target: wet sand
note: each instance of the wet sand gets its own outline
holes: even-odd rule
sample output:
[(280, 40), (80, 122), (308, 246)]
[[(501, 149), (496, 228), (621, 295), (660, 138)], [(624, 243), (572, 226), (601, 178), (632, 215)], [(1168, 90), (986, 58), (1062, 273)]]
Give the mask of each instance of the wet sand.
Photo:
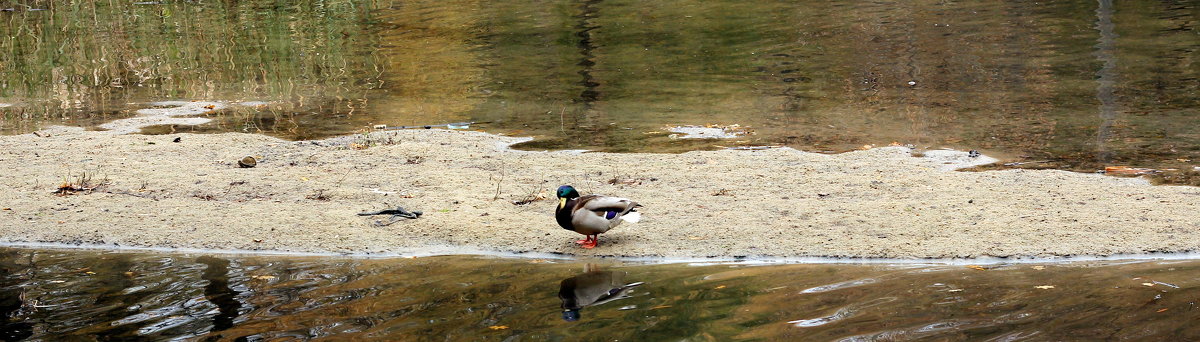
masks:
[[(692, 152), (680, 154), (628, 154), (512, 151), (505, 147), (524, 139), (464, 131), (428, 130), (389, 131), (317, 141), (291, 142), (254, 134), (121, 135), (70, 128), (54, 128), (31, 134), (0, 137), (0, 242), (90, 244), (175, 248), (199, 248), (348, 253), (402, 253), (431, 248), (553, 253), (581, 255), (669, 257), (806, 256), (924, 258), (1102, 255), (1200, 251), (1200, 188), (1147, 185), (1144, 180), (1057, 171), (1014, 170), (979, 172), (952, 171), (955, 166), (987, 162), (960, 152), (927, 152), (918, 158), (906, 147), (889, 147), (832, 155), (806, 153), (786, 148)], [(641, 223), (623, 225), (600, 237), (601, 246), (588, 251), (571, 243), (581, 236), (555, 225), (553, 188), (570, 183), (583, 192), (626, 196), (644, 205)], [(425, 212), (421, 218), (378, 227), (374, 222), (388, 217), (356, 214), (398, 205)], [(53, 193), (63, 181), (75, 182), (81, 172), (91, 175), (96, 189), (67, 195)], [(235, 162), (247, 154), (260, 157), (256, 168), (239, 168)]]

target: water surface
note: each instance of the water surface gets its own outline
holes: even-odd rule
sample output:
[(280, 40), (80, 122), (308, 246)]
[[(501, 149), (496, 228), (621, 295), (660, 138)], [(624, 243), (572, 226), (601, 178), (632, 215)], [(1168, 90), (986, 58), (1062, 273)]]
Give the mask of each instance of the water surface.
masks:
[[(0, 3), (11, 11), (0, 12), (0, 102), (7, 103), (0, 131), (26, 132), (51, 123), (89, 126), (130, 115), (148, 102), (176, 99), (272, 102), (266, 107), (236, 109), (214, 114), (222, 120), (199, 127), (156, 127), (150, 132), (197, 131), (261, 132), (291, 139), (308, 139), (351, 133), (375, 124), (420, 125), (477, 120), (472, 128), (540, 138), (519, 147), (533, 149), (586, 149), (610, 151), (680, 151), (742, 145), (787, 145), (810, 151), (839, 151), (893, 143), (980, 150), (1026, 167), (1092, 171), (1118, 165), (1187, 171), (1200, 164), (1200, 64), (1198, 58), (1200, 6), (1194, 1), (1113, 2), (1109, 0), (970, 2), (918, 1), (706, 1), (682, 0), (646, 2), (601, 0), (533, 2), (423, 1), (301, 1), (295, 5), (253, 0), (216, 2), (98, 2), (12, 1)], [(742, 138), (715, 141), (671, 139), (665, 125), (740, 124), (756, 133)]]
[[(148, 133), (251, 131), (296, 140), (354, 133), (375, 124), (420, 125), (476, 120), (473, 129), (538, 138), (519, 148), (673, 152), (744, 145), (787, 145), (805, 150), (834, 152), (893, 143), (980, 150), (1026, 167), (1090, 171), (1114, 165), (1180, 170), (1171, 182), (1199, 184), (1192, 169), (1200, 158), (1200, 64), (1198, 58), (1200, 6), (1194, 1), (947, 2), (943, 1), (628, 1), (596, 0), (528, 2), (338, 0), (328, 1), (0, 1), (0, 133), (19, 133), (59, 124), (94, 127), (163, 100), (266, 101), (268, 105), (216, 112), (210, 125), (150, 127)], [(980, 270), (963, 266), (905, 264), (667, 265), (597, 261), (447, 257), (380, 259), (238, 256), (0, 249), (0, 339), (87, 340), (714, 340), (1197, 340), (1198, 261), (1155, 261), (996, 265)], [(741, 124), (755, 134), (728, 140), (672, 140), (665, 125)], [(610, 301), (578, 309), (578, 320), (567, 321), (560, 293), (607, 293), (594, 284), (638, 283)]]
[[(1000, 264), (980, 266), (924, 264), (652, 264), (599, 260), (518, 259), (471, 256), (375, 259), (110, 252), (0, 248), (0, 314), (7, 318), (0, 326), (3, 339), (90, 340), (443, 340), (551, 341), (576, 340), (707, 340), (903, 341), (908, 340), (1194, 340), (1200, 337), (1199, 319), (1200, 261), (1103, 261), (1045, 264)], [(643, 283), (589, 306), (610, 290), (630, 283)]]

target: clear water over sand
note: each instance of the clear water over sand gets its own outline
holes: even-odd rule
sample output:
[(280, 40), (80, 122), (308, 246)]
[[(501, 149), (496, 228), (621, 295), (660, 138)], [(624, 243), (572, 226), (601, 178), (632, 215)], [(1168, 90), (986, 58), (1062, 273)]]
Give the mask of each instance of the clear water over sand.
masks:
[[(476, 120), (473, 129), (539, 137), (523, 148), (623, 151), (679, 151), (741, 145), (787, 145), (810, 151), (839, 151), (894, 142), (932, 148), (977, 149), (1023, 167), (1094, 171), (1112, 165), (1188, 171), (1200, 164), (1200, 105), (1195, 22), (1200, 11), (1192, 1), (1124, 2), (1082, 1), (950, 3), (938, 2), (821, 2), (661, 1), (650, 3), (615, 1), (560, 1), (547, 3), (452, 1), (366, 1), (306, 2), (293, 6), (261, 1), (213, 3), (85, 3), (72, 6), (37, 0), (1, 13), (0, 103), (8, 103), (0, 131), (26, 132), (48, 124), (94, 126), (163, 100), (268, 101), (270, 106), (219, 110), (216, 122), (196, 127), (157, 127), (153, 132), (185, 130), (261, 132), (297, 140), (347, 134), (375, 125), (423, 125)], [(743, 125), (755, 134), (719, 141), (671, 139), (666, 125)]]
[[(88, 338), (125, 340), (186, 338), (198, 340), (352, 339), (357, 340), (649, 340), (682, 339), (713, 341), (748, 340), (1116, 340), (1189, 340), (1198, 337), (1196, 294), (1200, 261), (1118, 261), (1045, 264), (952, 265), (922, 264), (801, 264), (783, 265), (717, 264), (711, 265), (622, 263), (610, 260), (509, 259), (482, 257), (432, 257), (412, 259), (366, 259), (129, 253), (12, 249), (1, 249), (0, 310), (9, 319), (0, 325), (2, 338)], [(600, 295), (634, 282), (639, 284), (596, 302)], [(573, 321), (563, 319), (566, 310), (577, 312)]]

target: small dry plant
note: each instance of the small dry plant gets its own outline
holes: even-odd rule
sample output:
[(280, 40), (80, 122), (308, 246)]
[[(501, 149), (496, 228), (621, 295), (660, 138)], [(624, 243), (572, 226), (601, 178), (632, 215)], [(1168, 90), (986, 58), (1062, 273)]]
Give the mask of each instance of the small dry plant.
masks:
[(502, 164), (499, 170), (499, 174), (497, 175), (490, 176), (490, 179), (496, 181), (496, 188), (494, 196), (493, 201), (499, 199), (501, 194), (501, 187), (505, 176), (504, 169), (504, 165)]
[(307, 199), (321, 201), (328, 201), (332, 198), (327, 194), (325, 193), (326, 189), (318, 189), (316, 192), (305, 197)]
[(107, 176), (98, 180), (94, 178), (94, 173), (82, 172), (77, 175), (64, 177), (61, 183), (53, 193), (60, 196), (65, 196), (80, 193), (90, 193), (103, 186), (109, 183)]
[(637, 185), (641, 185), (647, 181), (657, 181), (657, 178), (635, 177), (624, 177), (618, 175), (606, 181), (607, 184), (614, 185), (626, 185), (630, 186)]
[(356, 139), (347, 146), (349, 149), (358, 150), (363, 150), (375, 146), (394, 145), (399, 143), (394, 134), (372, 134), (370, 130), (362, 130), (360, 134), (356, 134)]
[(535, 202), (545, 200), (547, 197), (546, 192), (541, 188), (535, 188), (519, 200), (511, 202), (515, 205), (526, 205)]

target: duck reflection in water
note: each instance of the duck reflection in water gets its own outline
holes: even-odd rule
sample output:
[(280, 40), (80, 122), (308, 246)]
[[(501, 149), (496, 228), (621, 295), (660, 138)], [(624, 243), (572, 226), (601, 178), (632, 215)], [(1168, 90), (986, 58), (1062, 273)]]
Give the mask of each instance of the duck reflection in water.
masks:
[(558, 295), (562, 302), (562, 316), (565, 321), (576, 321), (580, 319), (580, 311), (583, 307), (594, 306), (629, 297), (629, 293), (632, 288), (643, 284), (644, 282), (624, 283), (625, 272), (602, 271), (591, 265), (587, 265), (584, 273), (561, 281)]

